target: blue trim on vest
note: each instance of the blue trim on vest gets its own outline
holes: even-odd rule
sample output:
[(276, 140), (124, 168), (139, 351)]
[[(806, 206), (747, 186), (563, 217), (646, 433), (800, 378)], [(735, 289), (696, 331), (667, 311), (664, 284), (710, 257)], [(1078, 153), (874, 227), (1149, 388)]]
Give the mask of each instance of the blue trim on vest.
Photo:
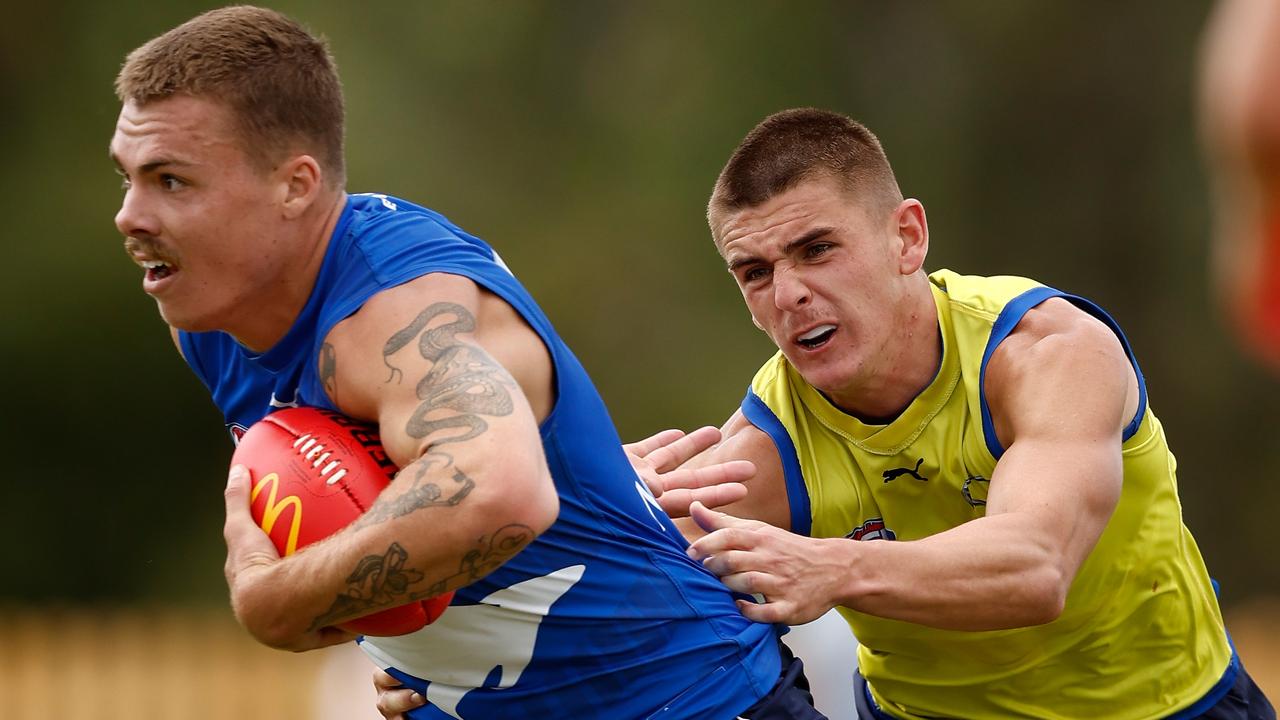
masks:
[(1222, 700), (1235, 684), (1241, 668), (1241, 662), (1228, 633), (1228, 640), (1232, 650), (1232, 657), (1227, 669), (1212, 689), (1192, 705), (1173, 715), (1168, 716), (1165, 720), (1189, 720), (1200, 717)]
[[(1212, 689), (1190, 707), (1169, 716), (1164, 720), (1192, 720), (1203, 715), (1222, 700), (1235, 684), (1241, 667), (1239, 657), (1232, 643), (1232, 657), (1227, 669)], [(869, 689), (869, 685), (855, 670), (855, 692), (862, 691), (873, 718), (859, 718), (859, 720), (897, 720), (892, 716), (888, 715), (876, 702)]]
[(1028, 311), (1051, 298), (1061, 297), (1106, 324), (1119, 339), (1134, 370), (1139, 388), (1139, 400), (1136, 413), (1123, 432), (1122, 441), (1127, 441), (1136, 433), (1146, 412), (1147, 398), (1145, 380), (1129, 342), (1117, 323), (1101, 308), (1089, 300), (1042, 285), (1027, 291), (1017, 296), (1004, 307), (994, 323), (981, 362), (979, 382), (979, 390), (982, 424), (986, 446), (993, 457), (999, 461), (1005, 450), (997, 438), (985, 392), (985, 375), (988, 362), (998, 346), (1013, 330)]
[(811, 531), (811, 510), (808, 491), (804, 481), (795, 446), (787, 430), (769, 407), (749, 388), (741, 404), (742, 411), (747, 420), (770, 436), (778, 452), (782, 463), (791, 517), (791, 531), (807, 537)]
[(871, 693), (867, 684), (863, 683), (862, 690), (867, 700), (868, 707), (873, 714), (874, 720), (896, 720), (898, 719), (885, 713), (876, 703)]

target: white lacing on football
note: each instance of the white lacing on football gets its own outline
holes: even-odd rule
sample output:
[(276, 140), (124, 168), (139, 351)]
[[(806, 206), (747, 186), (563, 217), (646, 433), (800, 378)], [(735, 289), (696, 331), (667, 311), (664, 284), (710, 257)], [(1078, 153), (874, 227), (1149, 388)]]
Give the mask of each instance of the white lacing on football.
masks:
[[(335, 459), (325, 464), (332, 453), (325, 451), (324, 445), (320, 443), (308, 433), (301, 436), (293, 443), (293, 447), (306, 461), (312, 461), (312, 467), (319, 469), (321, 478), (326, 478), (326, 485), (336, 484), (346, 473), (346, 469), (340, 467), (342, 461)], [(324, 467), (320, 470), (322, 463)]]

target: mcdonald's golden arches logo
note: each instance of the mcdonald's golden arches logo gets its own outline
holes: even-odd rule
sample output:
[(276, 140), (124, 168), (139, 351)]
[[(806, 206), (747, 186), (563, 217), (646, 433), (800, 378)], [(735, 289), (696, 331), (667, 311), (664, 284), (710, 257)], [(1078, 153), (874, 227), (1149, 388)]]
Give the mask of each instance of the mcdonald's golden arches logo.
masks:
[(277, 473), (272, 472), (266, 475), (255, 484), (251, 492), (251, 503), (255, 502), (264, 488), (268, 488), (265, 504), (260, 525), (264, 531), (270, 534), (280, 516), (289, 508), (293, 509), (290, 519), (291, 523), (285, 547), (282, 554), (288, 556), (296, 552), (302, 517), (302, 504), (300, 498), (295, 495), (290, 495), (277, 500), (280, 480)]

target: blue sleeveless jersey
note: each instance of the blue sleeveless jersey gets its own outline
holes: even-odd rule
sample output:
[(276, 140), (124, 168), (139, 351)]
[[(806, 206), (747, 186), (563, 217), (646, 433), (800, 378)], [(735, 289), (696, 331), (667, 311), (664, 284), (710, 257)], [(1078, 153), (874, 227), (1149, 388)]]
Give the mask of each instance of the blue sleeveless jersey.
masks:
[(508, 302), (540, 336), (554, 361), (557, 404), (541, 426), (541, 440), (561, 504), (558, 519), (544, 534), (497, 571), (458, 592), (442, 619), (418, 632), (394, 638), (362, 637), (361, 645), (371, 658), (428, 698), (429, 705), (410, 714), (412, 718), (708, 718), (732, 718), (769, 692), (780, 671), (775, 628), (744, 619), (721, 582), (684, 554), (686, 543), (629, 466), (608, 413), (587, 375), (529, 295), (488, 246), (432, 211), (384, 195), (352, 195), (337, 225), (310, 298), (286, 337), (266, 353), (255, 356), (225, 333), (179, 333), (184, 357), (210, 390), (234, 437), (277, 407), (297, 404), (335, 409), (317, 375), (317, 353), (329, 330), (377, 293), (434, 271), (464, 276)]

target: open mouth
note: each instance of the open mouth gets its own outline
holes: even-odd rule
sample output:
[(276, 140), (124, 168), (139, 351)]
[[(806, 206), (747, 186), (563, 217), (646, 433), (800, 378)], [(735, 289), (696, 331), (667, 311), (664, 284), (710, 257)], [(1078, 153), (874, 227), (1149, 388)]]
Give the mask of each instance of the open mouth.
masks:
[(825, 324), (816, 327), (798, 337), (796, 341), (798, 344), (807, 349), (815, 349), (826, 344), (834, 334), (837, 329), (835, 325), (829, 324)]
[(146, 279), (153, 282), (158, 281), (170, 276), (177, 271), (177, 268), (163, 261), (148, 260), (141, 263), (146, 271)]
[(141, 238), (130, 236), (125, 238), (124, 249), (131, 259), (145, 270), (144, 284), (150, 285), (164, 280), (179, 272), (179, 267), (169, 257), (168, 253), (161, 252), (161, 248), (157, 242), (148, 238)]

